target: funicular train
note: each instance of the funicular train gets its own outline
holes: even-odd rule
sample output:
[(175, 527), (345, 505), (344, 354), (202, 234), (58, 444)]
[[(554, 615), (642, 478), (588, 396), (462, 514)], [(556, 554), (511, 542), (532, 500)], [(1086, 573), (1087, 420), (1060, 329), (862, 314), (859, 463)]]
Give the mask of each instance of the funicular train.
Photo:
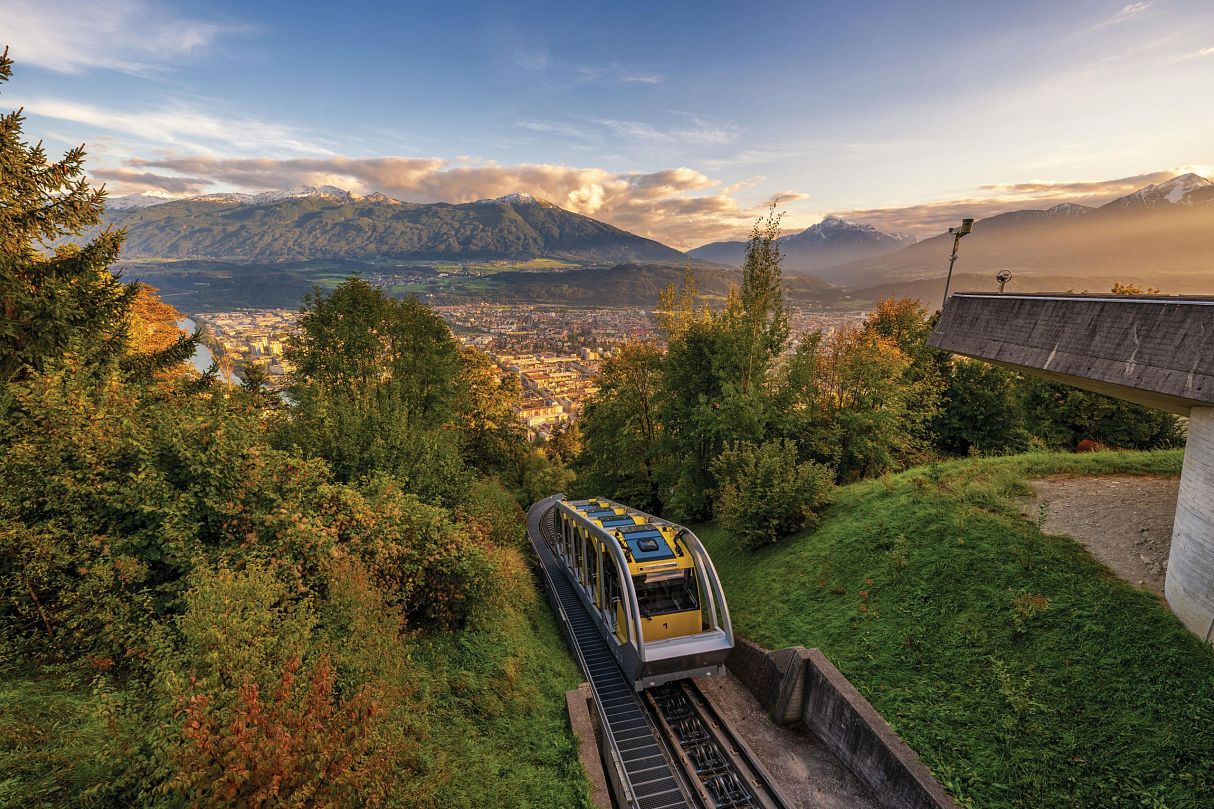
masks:
[(689, 529), (605, 499), (555, 501), (555, 532), (548, 544), (586, 606), (624, 673), (638, 691), (673, 680), (721, 674), (734, 640), (726, 599), (716, 572), (701, 542)]

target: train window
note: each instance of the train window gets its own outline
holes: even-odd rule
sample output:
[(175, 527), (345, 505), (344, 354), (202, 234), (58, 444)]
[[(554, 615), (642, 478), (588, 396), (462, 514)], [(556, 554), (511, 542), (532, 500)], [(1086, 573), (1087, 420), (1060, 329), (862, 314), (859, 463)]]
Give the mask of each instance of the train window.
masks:
[(644, 617), (694, 610), (698, 609), (697, 587), (693, 571), (684, 570), (655, 574), (646, 574), (633, 577), (634, 585), (640, 610)]

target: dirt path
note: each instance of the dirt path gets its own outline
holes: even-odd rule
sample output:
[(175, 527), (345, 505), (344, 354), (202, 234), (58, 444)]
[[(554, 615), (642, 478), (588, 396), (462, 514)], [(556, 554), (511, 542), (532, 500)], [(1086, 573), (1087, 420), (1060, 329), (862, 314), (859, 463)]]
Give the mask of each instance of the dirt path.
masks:
[(1039, 520), (1044, 505), (1044, 531), (1050, 534), (1070, 536), (1078, 541), (1095, 557), (1127, 582), (1162, 595), (1179, 484), (1178, 478), (1113, 475), (1086, 477), (1056, 476), (1028, 481), (1037, 495), (1019, 500), (1020, 512), (1030, 520)]

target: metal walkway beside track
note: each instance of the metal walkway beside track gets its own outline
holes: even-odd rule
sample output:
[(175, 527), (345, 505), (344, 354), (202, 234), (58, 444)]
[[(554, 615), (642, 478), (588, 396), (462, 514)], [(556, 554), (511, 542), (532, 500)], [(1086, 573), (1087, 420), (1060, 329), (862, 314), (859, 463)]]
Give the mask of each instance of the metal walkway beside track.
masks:
[(528, 535), (541, 563), (550, 598), (563, 623), (563, 630), (592, 690), (601, 722), (608, 738), (609, 749), (604, 752), (615, 760), (606, 762), (607, 766), (617, 765), (616, 776), (623, 794), (619, 796), (628, 806), (640, 809), (683, 809), (689, 806), (686, 795), (665, 754), (638, 695), (620, 670), (612, 653), (548, 544), (548, 539), (555, 535), (553, 497), (534, 505), (528, 515)]

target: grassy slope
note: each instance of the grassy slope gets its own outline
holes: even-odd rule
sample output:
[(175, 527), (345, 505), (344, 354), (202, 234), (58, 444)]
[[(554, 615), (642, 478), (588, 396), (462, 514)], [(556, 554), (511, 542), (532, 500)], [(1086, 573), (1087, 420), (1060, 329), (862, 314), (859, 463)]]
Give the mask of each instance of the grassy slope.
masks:
[(447, 636), (421, 646), (414, 660), (428, 673), (425, 684), (431, 706), (425, 723), (432, 735), (423, 745), (429, 772), (433, 774), (433, 791), (440, 807), (549, 807), (559, 809), (589, 805), (589, 788), (578, 758), (578, 744), (569, 727), (563, 694), (582, 681), (551, 614), (533, 586), (529, 571), (520, 563), (516, 569), (502, 572), (512, 580), (512, 608), (500, 612), (493, 622), (478, 631)]
[[(589, 805), (589, 791), (566, 716), (564, 694), (581, 681), (549, 610), (538, 595), (521, 559), (516, 557), (509, 576), (507, 602), (477, 629), (429, 639), (401, 651), (412, 657), (421, 714), (407, 717), (416, 732), (423, 772), (420, 780), (404, 774), (390, 795), (389, 806), (460, 807), (527, 807), (565, 809)], [(97, 758), (106, 750), (110, 732), (87, 685), (73, 685), (73, 680), (0, 668), (0, 807), (55, 807), (85, 805), (80, 794), (109, 777), (109, 767)]]
[(1008, 497), (1027, 493), (1025, 478), (1043, 474), (1178, 474), (1180, 452), (1076, 455), (1037, 454), (936, 465), (844, 488), (818, 528), (755, 554), (736, 550), (717, 528), (701, 532), (724, 580), (737, 631), (769, 646), (819, 646), (904, 737), (963, 805), (975, 807), (1214, 807), (1214, 652), (1187, 632), (1158, 598), (1122, 583), (1069, 539), (1042, 535), (1034, 524), (1020, 517)]

